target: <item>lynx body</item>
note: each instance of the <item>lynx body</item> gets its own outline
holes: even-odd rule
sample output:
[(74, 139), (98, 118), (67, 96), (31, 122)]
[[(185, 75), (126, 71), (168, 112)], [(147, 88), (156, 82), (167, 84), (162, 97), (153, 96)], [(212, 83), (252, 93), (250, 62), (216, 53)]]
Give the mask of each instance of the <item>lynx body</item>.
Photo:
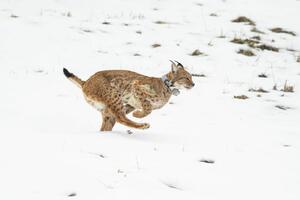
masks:
[(173, 92), (179, 89), (184, 88), (191, 89), (194, 85), (191, 75), (188, 73), (180, 63), (176, 64), (172, 61), (172, 70), (161, 78), (150, 77), (130, 71), (124, 70), (112, 70), (100, 71), (90, 77), (88, 80), (84, 81), (79, 78), (64, 68), (63, 72), (67, 78), (73, 82), (82, 89), (86, 101), (95, 108), (102, 114), (102, 122), (101, 131), (111, 131), (117, 121), (118, 122), (129, 127), (141, 129), (146, 129), (151, 126), (147, 123), (137, 123), (127, 118), (126, 115), (133, 111), (133, 116), (137, 118), (142, 118), (150, 114), (154, 110), (163, 107), (169, 100)]

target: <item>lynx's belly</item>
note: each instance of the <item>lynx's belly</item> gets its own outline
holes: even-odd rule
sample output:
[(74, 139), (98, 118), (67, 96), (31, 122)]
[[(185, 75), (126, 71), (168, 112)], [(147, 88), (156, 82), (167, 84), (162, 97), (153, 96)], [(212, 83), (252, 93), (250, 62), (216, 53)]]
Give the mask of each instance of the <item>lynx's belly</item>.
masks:
[(150, 99), (151, 104), (153, 109), (158, 109), (164, 106), (164, 105), (168, 102), (162, 99)]
[(106, 105), (103, 103), (99, 101), (97, 101), (84, 95), (85, 98), (88, 103), (92, 106), (99, 111), (101, 111), (106, 108)]
[[(123, 96), (123, 100), (124, 104), (128, 104), (137, 109), (142, 109), (142, 105), (138, 97), (133, 96), (135, 95), (130, 94)], [(153, 98), (147, 97), (149, 98), (144, 98), (151, 103), (152, 107), (152, 109), (158, 109), (162, 107), (168, 102), (163, 99), (157, 98)]]

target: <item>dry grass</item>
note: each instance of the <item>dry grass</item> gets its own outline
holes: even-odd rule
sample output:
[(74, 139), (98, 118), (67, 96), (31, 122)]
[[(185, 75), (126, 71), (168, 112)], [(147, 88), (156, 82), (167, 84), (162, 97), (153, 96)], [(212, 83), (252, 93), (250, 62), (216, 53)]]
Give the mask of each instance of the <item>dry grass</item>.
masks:
[(156, 21), (153, 23), (158, 24), (170, 24), (168, 22), (162, 21), (158, 20), (160, 21)]
[(217, 38), (226, 38), (226, 36), (224, 34), (222, 29), (221, 29), (219, 37), (218, 35)]
[(286, 80), (284, 87), (281, 91), (286, 92), (288, 92), (293, 93), (294, 91), (294, 86), (288, 85)]
[(226, 36), (222, 34), (221, 33), (218, 37), (217, 35), (217, 38), (221, 38), (222, 39), (226, 38)]
[(234, 39), (230, 41), (230, 42), (238, 44), (245, 44), (251, 48), (254, 48), (263, 50), (267, 50), (277, 52), (279, 51), (279, 48), (269, 45), (265, 44), (261, 44), (260, 41), (252, 39), (248, 39), (234, 38)]
[(292, 52), (296, 52), (296, 50), (291, 48), (286, 48), (286, 50)]
[(101, 23), (104, 25), (110, 25), (112, 23), (105, 21)]
[(251, 25), (255, 26), (255, 22), (252, 20), (244, 16), (240, 16), (235, 19), (231, 21), (233, 22), (238, 23), (248, 23), (246, 24)]
[(32, 70), (36, 73), (43, 73), (45, 71), (41, 69), (35, 69), (37, 70)]
[(18, 18), (19, 16), (12, 14), (9, 16), (12, 18)]
[(189, 55), (193, 56), (206, 55), (204, 53), (197, 49), (195, 50)]
[(300, 63), (300, 56), (298, 56), (296, 61), (299, 63)]
[(282, 110), (286, 110), (291, 109), (291, 107), (280, 105), (276, 105), (275, 107)]
[(267, 50), (277, 52), (279, 52), (279, 48), (269, 45), (264, 44), (260, 44), (262, 45), (258, 45), (254, 47), (262, 50)]
[(74, 193), (70, 193), (69, 195), (68, 193), (68, 197), (74, 197), (78, 194)]
[(261, 34), (265, 34), (266, 33), (260, 30), (255, 27), (254, 26), (251, 30), (251, 32), (253, 32)]
[(93, 31), (89, 29), (82, 29), (83, 32), (88, 33), (93, 33)]
[(266, 74), (262, 73), (257, 76), (260, 78), (268, 78), (268, 76)]
[(284, 144), (283, 147), (290, 147), (292, 146), (288, 144)]
[(251, 88), (247, 91), (251, 92), (255, 92), (264, 93), (269, 93), (269, 91), (265, 90), (262, 88), (257, 89)]
[(241, 54), (247, 56), (255, 56), (255, 55), (251, 50), (241, 49), (236, 53)]
[(161, 44), (156, 43), (151, 46), (154, 48), (161, 47)]
[(197, 6), (203, 6), (203, 4), (201, 3), (196, 3)]
[(208, 159), (202, 159), (198, 161), (201, 162), (210, 164), (214, 164), (216, 162), (214, 160)]
[(261, 39), (261, 37), (259, 36), (254, 36), (250, 38), (258, 41), (262, 40)]
[(167, 182), (162, 182), (163, 184), (172, 189), (181, 190), (183, 189), (179, 187), (175, 184)]
[(277, 27), (275, 28), (271, 28), (270, 31), (277, 33), (282, 33), (289, 34), (293, 36), (297, 36), (296, 35), (294, 32), (285, 30), (283, 28)]
[(234, 96), (235, 99), (239, 99), (244, 100), (250, 98), (248, 96), (244, 95), (237, 95), (239, 96)]
[(258, 44), (260, 43), (256, 40), (248, 39), (234, 38), (234, 39), (230, 41), (230, 42), (238, 44), (246, 44), (250, 47), (254, 48), (256, 44)]

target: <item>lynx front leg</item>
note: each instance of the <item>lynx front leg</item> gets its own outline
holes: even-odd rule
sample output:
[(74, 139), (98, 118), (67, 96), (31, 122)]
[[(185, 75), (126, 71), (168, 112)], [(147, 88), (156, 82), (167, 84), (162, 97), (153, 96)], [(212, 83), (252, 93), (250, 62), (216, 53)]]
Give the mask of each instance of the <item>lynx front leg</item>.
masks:
[(133, 121), (132, 121), (129, 119), (124, 115), (120, 115), (116, 118), (118, 122), (126, 126), (139, 129), (147, 129), (151, 126), (147, 123), (137, 123)]
[(137, 118), (142, 118), (148, 115), (152, 112), (152, 106), (151, 104), (146, 98), (153, 95), (151, 89), (146, 85), (141, 85), (138, 80), (137, 80), (133, 82), (133, 86), (134, 94), (136, 98), (141, 106), (141, 110), (140, 110), (133, 112), (133, 116)]
[[(123, 107), (121, 103), (119, 108), (115, 107), (117, 106), (111, 106), (110, 108), (110, 112), (113, 113), (114, 119), (118, 122), (126, 126), (139, 129), (146, 129), (150, 127), (150, 125), (146, 123), (137, 123), (131, 120), (126, 117), (126, 111), (124, 107)], [(127, 111), (129, 111), (128, 109)]]
[(104, 111), (107, 111), (102, 113), (104, 119), (103, 120), (104, 125), (103, 123), (101, 130), (111, 130), (114, 125), (116, 121), (126, 126), (141, 129), (146, 129), (150, 127), (150, 125), (146, 123), (137, 123), (131, 120), (126, 117), (126, 112), (130, 112), (132, 110), (131, 108), (127, 106), (127, 109), (124, 105), (121, 98), (118, 97), (121, 95), (111, 93), (111, 95), (104, 96), (102, 100), (106, 106), (108, 108)]
[(115, 116), (106, 109), (101, 112), (102, 116), (102, 125), (100, 131), (112, 131), (112, 129), (114, 126), (116, 122)]

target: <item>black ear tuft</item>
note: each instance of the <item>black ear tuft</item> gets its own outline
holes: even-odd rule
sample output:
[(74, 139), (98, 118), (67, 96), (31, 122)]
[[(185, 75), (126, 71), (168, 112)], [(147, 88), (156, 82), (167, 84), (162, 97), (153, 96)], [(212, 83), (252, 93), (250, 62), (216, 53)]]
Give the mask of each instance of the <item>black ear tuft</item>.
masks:
[(184, 66), (180, 63), (178, 61), (174, 61), (176, 62), (178, 67), (180, 67), (184, 68)]
[(175, 61), (169, 60), (172, 64), (176, 65), (177, 64), (173, 62)]

